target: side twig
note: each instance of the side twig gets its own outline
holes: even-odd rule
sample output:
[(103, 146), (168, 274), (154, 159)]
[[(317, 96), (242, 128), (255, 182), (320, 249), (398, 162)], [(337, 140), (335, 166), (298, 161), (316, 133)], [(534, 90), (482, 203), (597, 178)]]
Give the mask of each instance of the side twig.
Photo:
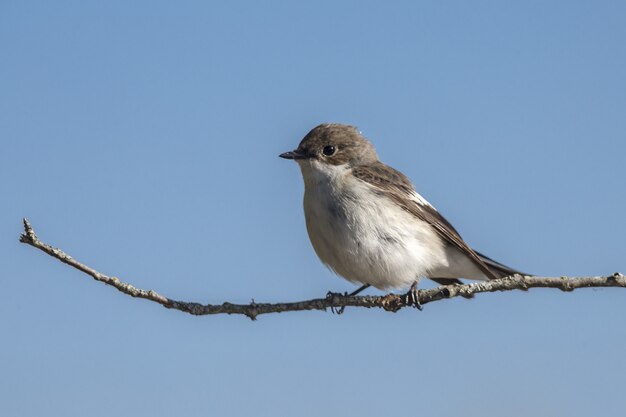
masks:
[[(113, 276), (107, 276), (76, 260), (62, 250), (51, 246), (39, 240), (28, 220), (24, 218), (24, 232), (20, 237), (20, 242), (30, 245), (67, 264), (89, 275), (94, 279), (115, 288), (119, 291), (132, 297), (143, 298), (160, 304), (167, 308), (179, 310), (194, 315), (229, 314), (241, 314), (255, 320), (258, 315), (291, 311), (338, 309), (344, 307), (382, 308), (387, 311), (395, 312), (405, 307), (414, 306), (415, 302), (409, 294), (389, 294), (381, 296), (350, 296), (334, 293), (330, 293), (324, 298), (285, 303), (263, 303), (235, 304), (227, 302), (220, 304), (204, 304), (173, 300), (152, 290), (139, 289)], [(579, 288), (600, 287), (619, 287), (626, 288), (626, 277), (619, 273), (607, 276), (571, 277), (545, 277), (516, 275), (511, 277), (488, 281), (474, 282), (469, 284), (441, 286), (433, 289), (418, 290), (418, 304), (424, 305), (432, 302), (461, 296), (468, 297), (478, 293), (517, 290), (527, 290), (531, 288), (555, 288), (565, 291), (572, 291)]]

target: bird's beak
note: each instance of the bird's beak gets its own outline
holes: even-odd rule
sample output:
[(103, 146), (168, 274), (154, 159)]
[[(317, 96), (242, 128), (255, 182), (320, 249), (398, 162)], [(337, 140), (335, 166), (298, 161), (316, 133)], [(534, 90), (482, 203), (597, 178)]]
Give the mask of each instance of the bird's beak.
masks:
[(296, 150), (283, 153), (278, 156), (285, 159), (299, 160), (297, 159), (305, 159), (307, 156), (303, 153), (296, 149)]

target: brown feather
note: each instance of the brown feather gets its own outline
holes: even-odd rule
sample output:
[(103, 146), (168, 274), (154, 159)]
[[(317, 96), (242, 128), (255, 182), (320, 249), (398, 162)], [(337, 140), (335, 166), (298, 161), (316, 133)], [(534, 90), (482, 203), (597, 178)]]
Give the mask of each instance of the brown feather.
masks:
[(476, 266), (490, 279), (498, 278), (481, 259), (474, 250), (469, 247), (450, 223), (435, 209), (431, 205), (421, 204), (406, 196), (415, 192), (413, 185), (405, 175), (379, 161), (370, 164), (353, 167), (352, 173), (355, 177), (375, 187), (380, 194), (389, 198), (409, 213), (431, 225), (440, 236), (448, 243), (456, 247), (473, 261)]

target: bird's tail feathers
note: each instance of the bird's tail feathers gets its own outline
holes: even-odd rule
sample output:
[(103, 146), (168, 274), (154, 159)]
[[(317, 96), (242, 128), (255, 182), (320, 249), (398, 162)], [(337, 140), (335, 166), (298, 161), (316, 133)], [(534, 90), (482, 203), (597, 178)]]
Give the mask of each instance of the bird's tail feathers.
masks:
[[(501, 278), (513, 275), (515, 274), (526, 275), (526, 276), (531, 275), (514, 269), (500, 263), (478, 252), (475, 252), (478, 256), (485, 264), (489, 269), (497, 278)], [(458, 279), (454, 278), (450, 278), (430, 277), (430, 279), (436, 282), (441, 285), (460, 285), (464, 283)], [(466, 298), (473, 298), (473, 294), (468, 296), (463, 296)]]
[(478, 252), (475, 252), (478, 256), (485, 264), (493, 274), (499, 278), (510, 276), (515, 274), (524, 275), (532, 275), (514, 269), (500, 263)]

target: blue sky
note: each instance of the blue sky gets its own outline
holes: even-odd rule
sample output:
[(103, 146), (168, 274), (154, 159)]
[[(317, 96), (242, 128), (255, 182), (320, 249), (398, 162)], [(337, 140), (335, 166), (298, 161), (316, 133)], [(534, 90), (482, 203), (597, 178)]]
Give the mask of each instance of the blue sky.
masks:
[(295, 147), (306, 131), (322, 121), (356, 124), (376, 146), (382, 160), (406, 173), (475, 248), (516, 268), (543, 275), (597, 275), (626, 270), (625, 208), (626, 100), (626, 5), (615, 1), (437, 2), (106, 2), (84, 1), (34, 2), (8, 0), (0, 4), (0, 199), (0, 276), (4, 296), (0, 308), (0, 414), (10, 416), (210, 415), (387, 415), (417, 411), (428, 416), (623, 415), (626, 331), (620, 319), (626, 312), (626, 292), (614, 288), (567, 293), (551, 290), (496, 294), (429, 304), (422, 313), (348, 309), (342, 317), (317, 311), (264, 316), (254, 323), (240, 316), (193, 317), (123, 295), (18, 242), (22, 216), (28, 216), (42, 239), (103, 272), (178, 299), (202, 302), (292, 301), (355, 288), (322, 267), (306, 237), (301, 204), (303, 186), (297, 166), (276, 156)]

